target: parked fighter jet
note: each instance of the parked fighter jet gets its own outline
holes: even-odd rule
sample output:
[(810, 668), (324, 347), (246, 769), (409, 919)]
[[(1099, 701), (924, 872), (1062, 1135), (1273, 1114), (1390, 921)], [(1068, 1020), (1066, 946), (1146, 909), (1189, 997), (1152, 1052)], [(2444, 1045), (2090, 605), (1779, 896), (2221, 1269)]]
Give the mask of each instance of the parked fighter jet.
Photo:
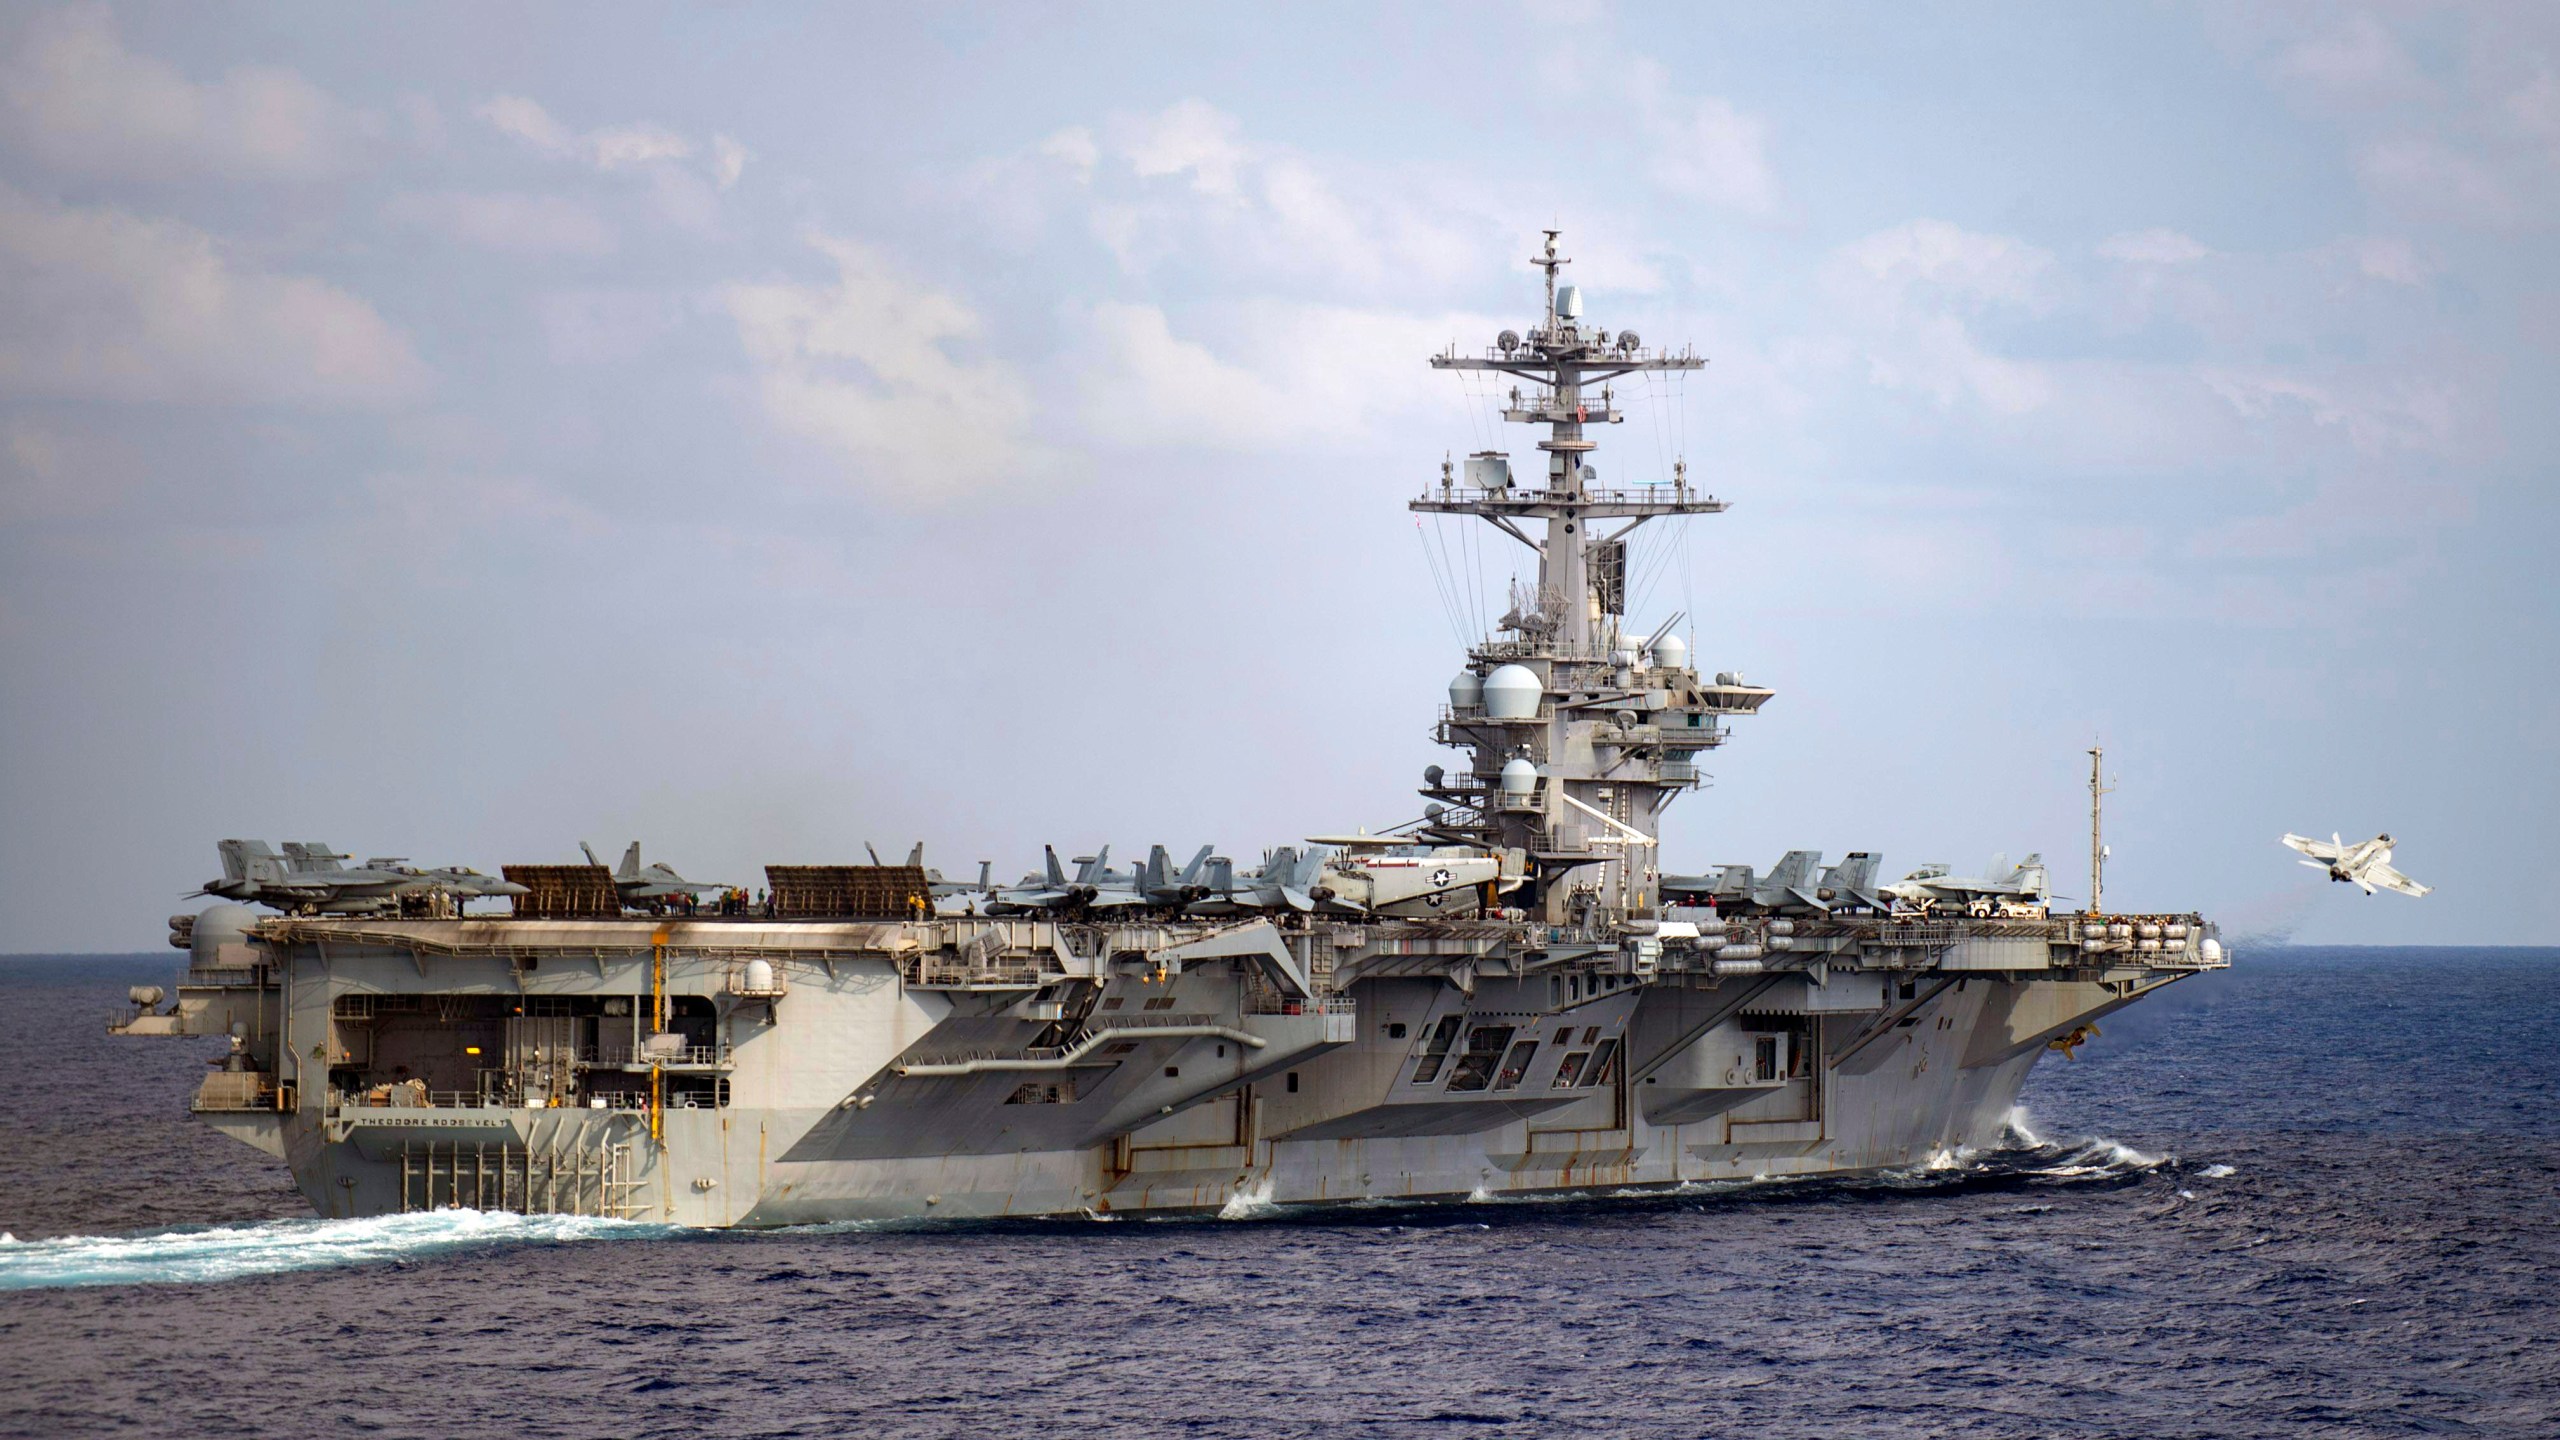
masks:
[(1722, 912), (1827, 909), (1813, 884), (1813, 873), (1820, 860), (1820, 851), (1788, 851), (1766, 879), (1756, 879), (1753, 866), (1740, 864), (1721, 865), (1713, 874), (1692, 876), (1664, 875), (1659, 889), (1667, 901), (1711, 904)]
[(458, 900), (525, 894), (525, 888), (460, 867), (437, 870), (412, 868), (398, 858), (377, 858), (351, 870), (340, 863), (350, 857), (317, 842), (287, 842), (281, 856), (264, 841), (229, 839), (217, 843), (224, 874), (195, 893), (247, 903), (260, 903), (295, 914), (335, 913), (366, 914), (399, 908), (403, 897), (443, 894)]
[(2039, 854), (2032, 854), (2014, 868), (2007, 865), (2005, 856), (1995, 855), (1984, 877), (1954, 877), (1945, 864), (1925, 865), (1896, 883), (1882, 888), (1882, 895), (1925, 911), (1941, 907), (1962, 906), (1970, 915), (1990, 915), (2010, 907), (2032, 907), (2048, 905), (2051, 897), (2046, 868)]
[[(684, 896), (716, 893), (732, 888), (725, 884), (688, 881), (663, 862), (642, 867), (640, 842), (635, 840), (630, 844), (612, 877), (622, 904), (627, 907), (657, 909)], [(583, 840), (579, 846), (591, 864), (602, 865), (592, 849)]]
[(1044, 846), (1045, 872), (1026, 876), (1019, 885), (997, 889), (989, 895), (989, 910), (995, 914), (1072, 908), (1093, 902), (1100, 894), (1102, 877), (1107, 873), (1108, 845), (1095, 856), (1078, 858), (1076, 875), (1070, 879), (1052, 846)]
[(2432, 890), (2395, 870), (2390, 864), (2394, 837), (2384, 832), (2367, 841), (2348, 845), (2334, 832), (2330, 843), (2288, 833), (2281, 838), (2284, 844), (2311, 857), (2299, 863), (2325, 871), (2333, 882), (2354, 883), (2370, 896), (2378, 886), (2419, 898)]
[(1201, 882), (1206, 893), (1186, 906), (1187, 914), (1226, 915), (1261, 910), (1287, 909), (1303, 912), (1315, 910), (1319, 900), (1320, 879), (1332, 852), (1318, 845), (1303, 853), (1285, 845), (1266, 852), (1259, 869), (1238, 874), (1226, 857), (1209, 857)]

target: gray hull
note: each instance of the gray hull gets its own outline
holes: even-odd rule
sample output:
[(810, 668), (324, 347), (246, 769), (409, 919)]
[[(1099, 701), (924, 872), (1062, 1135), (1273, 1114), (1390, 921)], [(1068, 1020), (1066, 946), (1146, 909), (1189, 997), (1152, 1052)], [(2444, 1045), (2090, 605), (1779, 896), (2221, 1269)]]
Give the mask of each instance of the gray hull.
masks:
[[(1079, 927), (1042, 921), (846, 925), (590, 922), (268, 920), (186, 979), (174, 1012), (134, 1021), (142, 1032), (241, 1033), (246, 1065), (209, 1076), (194, 1108), (206, 1122), (284, 1157), (318, 1213), (351, 1217), (457, 1205), (748, 1227), (898, 1218), (1114, 1214), (1646, 1187), (1899, 1169), (1997, 1142), (2028, 1070), (2049, 1046), (2142, 993), (2206, 965), (2198, 950), (2117, 957), (2087, 950), (2081, 922), (2061, 919), (1943, 927), (1934, 951), (1876, 943), (1889, 922), (1839, 923), (1778, 970), (1719, 975), (1703, 952), (1642, 955), (1488, 925)], [(698, 1046), (652, 1057), (630, 1043), (654, 1003)], [(755, 993), (741, 993), (745, 955), (764, 959)]]

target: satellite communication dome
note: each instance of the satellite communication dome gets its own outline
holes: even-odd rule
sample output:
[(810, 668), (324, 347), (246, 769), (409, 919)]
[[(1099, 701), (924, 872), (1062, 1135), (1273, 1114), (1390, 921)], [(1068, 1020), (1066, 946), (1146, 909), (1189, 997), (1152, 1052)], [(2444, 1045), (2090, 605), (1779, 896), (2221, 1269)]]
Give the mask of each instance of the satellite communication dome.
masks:
[(1654, 665), (1659, 668), (1685, 668), (1688, 661), (1688, 646), (1677, 634), (1666, 632), (1654, 639), (1651, 649)]
[(1520, 336), (1514, 331), (1506, 328), (1497, 336), (1497, 344), (1502, 351), (1507, 354), (1516, 350), (1520, 343)]
[(1499, 786), (1506, 796), (1525, 797), (1535, 790), (1538, 779), (1537, 766), (1525, 757), (1514, 757), (1506, 763), (1500, 774)]
[(1534, 717), (1544, 692), (1543, 684), (1532, 670), (1515, 664), (1507, 664), (1496, 669), (1482, 683), (1482, 699), (1488, 717), (1499, 719), (1522, 719)]
[(1452, 680), (1447, 688), (1452, 709), (1467, 710), (1475, 708), (1483, 703), (1485, 679), (1472, 671), (1464, 671)]
[(264, 918), (260, 912), (245, 904), (223, 903), (209, 906), (196, 914), (188, 942), (191, 967), (252, 963), (246, 947), (249, 928)]
[(1617, 346), (1623, 352), (1631, 352), (1641, 347), (1641, 340), (1637, 332), (1630, 330), (1622, 330), (1617, 337)]

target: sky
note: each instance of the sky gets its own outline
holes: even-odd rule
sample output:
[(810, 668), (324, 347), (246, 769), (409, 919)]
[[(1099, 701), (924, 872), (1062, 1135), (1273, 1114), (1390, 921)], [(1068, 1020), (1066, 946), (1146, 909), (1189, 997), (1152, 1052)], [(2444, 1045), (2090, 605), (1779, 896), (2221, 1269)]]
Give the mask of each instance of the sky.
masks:
[[(1276, 6), (12, 6), (0, 15), (0, 952), (150, 949), (235, 835), (492, 870), (642, 842), (690, 877), (756, 884), (763, 864), (843, 863), (921, 839), (939, 868), (1021, 873), (1041, 847), (1229, 852), (1414, 818), (1435, 705), (1526, 552), (1404, 511), (1449, 456), (1533, 440), (1426, 357), (1535, 316), (1537, 231), (1558, 226), (1592, 321), (1709, 358), (1683, 383), (1637, 386), (1593, 462), (1611, 484), (1688, 475), (1732, 510), (1644, 533), (1633, 624), (1681, 620), (1699, 664), (1777, 689), (1666, 818), (1666, 869), (1871, 849), (1888, 872), (2042, 852), (2064, 896), (2086, 897), (2088, 747), (2106, 746), (2109, 906), (2205, 910), (2233, 932), (2321, 943), (2543, 943), (2559, 776), (2560, 8), (2526, 5)], [(2323, 884), (2277, 837), (2390, 830), (2423, 901)]]

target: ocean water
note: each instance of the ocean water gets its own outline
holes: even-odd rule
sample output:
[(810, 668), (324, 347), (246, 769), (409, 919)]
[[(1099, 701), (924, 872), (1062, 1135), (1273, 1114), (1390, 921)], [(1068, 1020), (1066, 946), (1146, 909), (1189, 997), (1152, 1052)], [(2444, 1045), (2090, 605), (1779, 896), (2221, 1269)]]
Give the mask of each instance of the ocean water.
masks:
[(1663, 1197), (1243, 1212), (1221, 1219), (696, 1233), (652, 1225), (459, 1213), (320, 1223), (266, 1158), (187, 1121), (182, 1104), (213, 1045), (111, 1040), (102, 1027), (130, 982), (164, 982), (175, 957), (0, 962), (0, 1433), (38, 1435), (968, 1436), (1087, 1432), (1144, 1436), (2560, 1436), (2560, 950), (2289, 950), (2246, 954), (2230, 974), (2184, 983), (2120, 1015), (2074, 1060), (2039, 1065), (2010, 1147), (1874, 1180), (1727, 1187)]

